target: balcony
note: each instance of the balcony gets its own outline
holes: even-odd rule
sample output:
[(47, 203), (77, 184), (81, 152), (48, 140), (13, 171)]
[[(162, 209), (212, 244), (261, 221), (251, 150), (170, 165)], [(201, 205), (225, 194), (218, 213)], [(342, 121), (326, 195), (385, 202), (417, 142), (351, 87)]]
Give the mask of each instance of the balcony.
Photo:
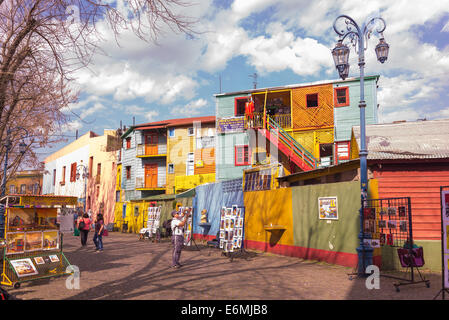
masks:
[[(286, 129), (291, 129), (291, 114), (273, 114), (275, 115), (270, 115), (270, 118), (276, 122), (281, 128)], [(263, 128), (264, 126), (264, 117), (263, 113), (254, 113), (254, 117), (252, 121), (250, 121), (246, 116), (245, 119), (245, 129), (252, 128)]]
[(138, 144), (136, 150), (136, 157), (142, 158), (157, 157), (166, 157), (166, 145), (154, 145), (142, 144)]
[(138, 190), (165, 190), (165, 184), (161, 182), (157, 181), (157, 183), (152, 185), (148, 183), (146, 185), (144, 177), (136, 177), (135, 184), (135, 189)]

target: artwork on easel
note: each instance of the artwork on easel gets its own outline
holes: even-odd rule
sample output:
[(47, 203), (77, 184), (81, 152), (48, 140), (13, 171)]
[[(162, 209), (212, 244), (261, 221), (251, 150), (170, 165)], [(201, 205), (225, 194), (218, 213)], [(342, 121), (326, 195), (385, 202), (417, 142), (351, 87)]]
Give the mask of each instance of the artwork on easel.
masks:
[(43, 248), (43, 234), (40, 230), (36, 232), (26, 232), (25, 235), (25, 251), (29, 252), (33, 251), (42, 250)]

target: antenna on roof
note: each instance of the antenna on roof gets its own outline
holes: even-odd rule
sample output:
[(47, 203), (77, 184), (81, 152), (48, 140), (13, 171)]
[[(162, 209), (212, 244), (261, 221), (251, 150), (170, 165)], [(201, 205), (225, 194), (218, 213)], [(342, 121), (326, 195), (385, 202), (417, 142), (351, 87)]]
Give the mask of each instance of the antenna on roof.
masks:
[(221, 73), (219, 76), (219, 93), (222, 93), (222, 86)]
[(257, 73), (253, 73), (252, 75), (249, 75), (249, 77), (253, 78), (253, 88), (256, 89), (257, 87), (257, 77), (258, 77)]
[(133, 115), (133, 126), (135, 126), (135, 117)]

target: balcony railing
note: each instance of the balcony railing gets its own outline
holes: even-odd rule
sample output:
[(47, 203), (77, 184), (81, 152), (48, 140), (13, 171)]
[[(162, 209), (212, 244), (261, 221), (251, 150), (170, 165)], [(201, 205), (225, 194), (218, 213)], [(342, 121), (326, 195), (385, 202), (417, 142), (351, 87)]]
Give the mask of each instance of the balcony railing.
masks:
[[(263, 128), (264, 126), (264, 117), (263, 113), (254, 113), (254, 118), (250, 119), (245, 116), (245, 129), (252, 128)], [(284, 129), (290, 129), (291, 127), (291, 114), (277, 114), (270, 116), (270, 117)]]
[(157, 186), (148, 186), (145, 184), (145, 180), (144, 177), (136, 177), (135, 184), (135, 189), (145, 189), (161, 188), (165, 188), (165, 184), (159, 181), (157, 181)]
[[(162, 156), (166, 154), (166, 146), (162, 145), (149, 146), (144, 144), (138, 144), (137, 147), (136, 152), (136, 156)], [(149, 147), (147, 151), (147, 146)]]

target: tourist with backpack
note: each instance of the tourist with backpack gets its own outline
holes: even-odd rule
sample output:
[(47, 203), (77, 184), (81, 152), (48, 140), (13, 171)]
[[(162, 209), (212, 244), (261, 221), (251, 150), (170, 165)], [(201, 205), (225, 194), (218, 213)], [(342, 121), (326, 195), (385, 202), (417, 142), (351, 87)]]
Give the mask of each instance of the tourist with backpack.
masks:
[(80, 235), (82, 248), (87, 246), (87, 241), (88, 235), (92, 222), (87, 213), (84, 213), (82, 217), (78, 220), (78, 224), (77, 228), (80, 230)]

